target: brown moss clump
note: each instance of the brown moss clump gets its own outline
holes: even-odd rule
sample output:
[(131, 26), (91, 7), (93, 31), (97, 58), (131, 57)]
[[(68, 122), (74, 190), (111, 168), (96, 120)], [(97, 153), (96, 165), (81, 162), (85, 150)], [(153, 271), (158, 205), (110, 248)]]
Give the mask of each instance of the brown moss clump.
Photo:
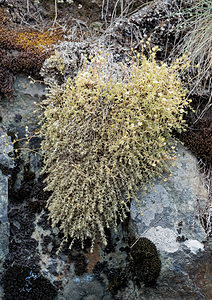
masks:
[[(13, 92), (13, 76), (11, 72), (7, 69), (1, 66), (0, 67), (0, 93), (4, 94), (8, 99), (11, 96)], [(0, 56), (1, 58), (1, 53)]]
[(0, 68), (1, 73), (0, 80), (0, 94), (5, 95), (3, 96), (11, 97), (13, 93), (13, 75), (20, 72), (24, 73), (28, 75), (39, 76), (39, 72), (44, 60), (52, 54), (53, 45), (64, 38), (61, 30), (52, 29), (51, 31), (46, 29), (42, 32), (37, 31), (26, 28), (14, 26), (14, 24), (10, 22), (5, 11), (2, 8), (0, 11), (0, 18), (2, 18), (2, 21), (0, 25), (0, 34), (1, 38), (0, 43), (0, 59), (1, 63)]
[(198, 121), (196, 124), (194, 124), (192, 128), (183, 134), (183, 140), (190, 150), (198, 157), (203, 159), (208, 163), (212, 162), (212, 125), (211, 118), (207, 117)]
[(51, 30), (53, 31), (46, 30), (42, 32), (28, 30), (20, 28), (22, 29), (8, 28), (7, 26), (3, 26), (0, 28), (1, 40), (1, 48), (8, 49), (8, 50), (13, 49), (20, 50), (18, 51), (37, 52), (41, 52), (43, 53), (45, 49), (56, 43), (58, 40), (62, 38), (62, 32), (57, 30)]
[(144, 282), (146, 286), (150, 286), (155, 285), (157, 279), (160, 273), (161, 267), (161, 263), (160, 259), (158, 255), (157, 249), (154, 243), (153, 243), (148, 239), (144, 237), (141, 237), (132, 247), (129, 255), (131, 264), (130, 263), (130, 268), (133, 279), (134, 279), (139, 282)]

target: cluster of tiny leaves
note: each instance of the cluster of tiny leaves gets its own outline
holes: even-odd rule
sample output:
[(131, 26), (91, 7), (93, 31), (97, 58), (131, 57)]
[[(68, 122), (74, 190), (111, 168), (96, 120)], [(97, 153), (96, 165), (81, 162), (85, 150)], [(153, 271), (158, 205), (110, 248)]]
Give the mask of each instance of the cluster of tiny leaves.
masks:
[(42, 148), (44, 163), (43, 173), (47, 173), (46, 190), (52, 191), (47, 206), (49, 210), (53, 227), (58, 226), (64, 234), (64, 243), (70, 237), (72, 241), (70, 248), (76, 239), (80, 240), (83, 246), (86, 238), (91, 238), (93, 245), (96, 239), (106, 244), (105, 228), (116, 228), (118, 220), (124, 220), (129, 209), (129, 201), (136, 196), (139, 188), (144, 189), (146, 183), (151, 181), (162, 173), (173, 156), (173, 145), (171, 135), (173, 130), (180, 131), (185, 129), (183, 115), (189, 102), (186, 98), (186, 91), (182, 86), (177, 73), (187, 65), (184, 57), (169, 66), (163, 63), (157, 64), (155, 58), (156, 46), (148, 59), (142, 54), (135, 54), (128, 63), (121, 64), (121, 74), (114, 80), (112, 70), (108, 70), (107, 60), (103, 55), (98, 55), (78, 73), (74, 80), (68, 79), (64, 85), (52, 87), (48, 99), (44, 102), (45, 118), (40, 132), (43, 137)]

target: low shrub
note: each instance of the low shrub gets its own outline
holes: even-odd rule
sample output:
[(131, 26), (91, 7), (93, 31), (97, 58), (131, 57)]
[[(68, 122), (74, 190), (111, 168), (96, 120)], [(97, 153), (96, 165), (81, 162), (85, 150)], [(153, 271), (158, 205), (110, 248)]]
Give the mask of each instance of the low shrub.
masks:
[(189, 102), (186, 98), (186, 90), (182, 87), (178, 72), (188, 64), (184, 56), (170, 66), (163, 63), (157, 64), (155, 58), (157, 48), (155, 46), (148, 59), (142, 54), (133, 55), (129, 61), (120, 65), (117, 72), (109, 66), (107, 55), (98, 55), (85, 64), (83, 68), (73, 80), (69, 79), (61, 86), (53, 86), (50, 91), (49, 96), (43, 105), (45, 112), (45, 117), (41, 127), (41, 135), (43, 136), (42, 149), (44, 161), (43, 173), (47, 173), (46, 190), (53, 192), (47, 203), (53, 227), (58, 225), (64, 234), (63, 242), (68, 241), (68, 236), (72, 240), (70, 248), (76, 239), (81, 240), (83, 246), (85, 239), (90, 238), (93, 246), (95, 240), (101, 240), (103, 244), (107, 243), (104, 228), (116, 228), (118, 220), (123, 221), (129, 209), (130, 198), (136, 197), (139, 188), (145, 190), (145, 185), (161, 174), (167, 167), (169, 160), (173, 159), (173, 141), (171, 137), (173, 130), (180, 131), (185, 129), (185, 123), (183, 115)]

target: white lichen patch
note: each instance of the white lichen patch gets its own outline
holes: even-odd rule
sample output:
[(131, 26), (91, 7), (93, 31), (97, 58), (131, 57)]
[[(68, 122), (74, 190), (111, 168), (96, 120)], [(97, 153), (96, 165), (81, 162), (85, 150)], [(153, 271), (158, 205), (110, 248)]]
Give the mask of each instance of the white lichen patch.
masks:
[(177, 237), (174, 231), (173, 231), (169, 228), (164, 228), (160, 226), (156, 226), (158, 227), (153, 227), (148, 230), (148, 232), (147, 230), (143, 236), (147, 238), (153, 242), (156, 246), (159, 251), (164, 251), (169, 253), (173, 253), (179, 250), (180, 245), (176, 240)]
[(205, 250), (204, 249), (204, 245), (197, 240), (194, 240), (190, 239), (186, 241), (185, 240), (184, 245), (185, 245), (189, 248), (191, 252), (195, 254), (199, 251)]

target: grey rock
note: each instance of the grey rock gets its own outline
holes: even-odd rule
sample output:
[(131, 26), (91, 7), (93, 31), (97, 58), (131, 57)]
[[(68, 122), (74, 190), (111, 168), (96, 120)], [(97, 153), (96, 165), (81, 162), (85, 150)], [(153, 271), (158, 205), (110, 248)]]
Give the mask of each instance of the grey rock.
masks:
[(5, 173), (6, 173), (11, 169), (14, 167), (14, 163), (12, 159), (13, 155), (13, 145), (10, 136), (7, 136), (5, 128), (0, 128), (0, 169)]
[[(0, 129), (0, 168), (4, 166), (4, 169), (14, 167), (14, 163), (12, 159), (13, 155), (13, 145), (10, 136), (5, 137), (6, 132), (7, 133), (17, 140), (23, 140), (21, 148), (27, 147), (29, 146), (24, 144), (26, 133), (33, 135), (34, 129), (38, 128), (39, 120), (41, 116), (41, 111), (38, 105), (46, 95), (45, 85), (39, 82), (34, 81), (26, 76), (21, 74), (16, 76), (14, 83), (15, 97), (9, 101), (4, 98), (1, 102), (2, 131)], [(39, 175), (40, 158), (39, 154), (31, 151), (22, 151), (21, 155), (25, 164), (29, 164), (32, 172), (36, 173), (36, 179)], [(15, 189), (19, 188), (24, 176), (23, 171), (24, 167), (20, 165), (20, 170), (15, 185)], [(37, 145), (32, 145), (35, 150), (40, 146), (36, 140)], [(28, 128), (28, 132), (26, 132), (26, 125)], [(34, 143), (32, 139), (31, 144)]]
[(89, 275), (85, 275), (81, 277), (70, 278), (64, 288), (62, 294), (58, 296), (58, 300), (68, 300), (72, 299), (77, 300), (112, 300), (111, 295), (110, 297), (109, 293), (101, 283), (96, 280), (93, 276)]
[(57, 84), (58, 80), (61, 76), (61, 70), (65, 77), (69, 76), (74, 77), (77, 73), (79, 68), (84, 64), (85, 58), (91, 54), (91, 43), (87, 42), (72, 42), (66, 41), (58, 45), (56, 54), (47, 59), (44, 63), (40, 73), (44, 77), (44, 81), (46, 84), (53, 85)]
[[(7, 213), (8, 199), (8, 177), (2, 173), (1, 169), (0, 171), (0, 278), (1, 280), (1, 275), (4, 271), (3, 264), (7, 255), (9, 251), (9, 233), (10, 233), (8, 217)], [(0, 287), (0, 299), (2, 299), (3, 292), (1, 286)]]
[(94, 295), (91, 295), (84, 297), (83, 300), (99, 300), (98, 296)]
[[(150, 229), (152, 235), (157, 235), (154, 230), (158, 231), (158, 235), (167, 236), (168, 240), (178, 236), (183, 236), (187, 239), (192, 239), (202, 241), (206, 238), (206, 234), (199, 221), (196, 208), (197, 206), (197, 199), (203, 202), (207, 201), (208, 193), (205, 187), (203, 186), (199, 172), (196, 158), (188, 151), (180, 145), (178, 145), (178, 154), (179, 156), (176, 161), (176, 166), (172, 167), (171, 174), (172, 176), (165, 178), (166, 182), (162, 181), (156, 181), (153, 187), (145, 196), (139, 195), (140, 202), (144, 201), (144, 205), (140, 205), (135, 201), (132, 202), (131, 207), (131, 217), (136, 225), (139, 235), (148, 237), (150, 234)], [(159, 242), (157, 242), (157, 246), (160, 248)], [(161, 244), (162, 246), (164, 243), (164, 238)]]
[[(38, 106), (35, 105), (35, 103), (39, 103), (46, 93), (45, 86), (42, 84), (36, 82), (24, 75), (19, 74), (21, 75), (17, 75), (14, 82), (15, 96), (10, 102), (6, 99), (1, 102), (1, 110), (2, 124), (9, 129), (12, 125), (14, 128), (18, 128), (22, 126), (33, 126), (38, 125), (38, 114), (35, 112), (38, 111)], [(17, 115), (18, 117), (18, 123), (17, 120)]]
[[(131, 204), (131, 213), (132, 225), (138, 237), (146, 237), (152, 241), (156, 246), (159, 252), (162, 264), (161, 273), (158, 280), (158, 286), (157, 293), (149, 291), (138, 299), (179, 299), (202, 299), (202, 290), (191, 280), (191, 272), (193, 261), (197, 259), (204, 251), (204, 245), (203, 243), (206, 239), (206, 234), (198, 218), (197, 199), (201, 203), (205, 203), (208, 198), (208, 192), (202, 181), (198, 166), (197, 159), (187, 150), (183, 146), (179, 144), (177, 148), (178, 159), (176, 159), (175, 166), (171, 166), (171, 176), (167, 176), (162, 180), (157, 180), (152, 188), (145, 195), (139, 194), (139, 201), (133, 200)], [(173, 298), (167, 296), (170, 292), (173, 293)], [(190, 295), (186, 298), (187, 288), (189, 291)]]
[[(33, 129), (38, 126), (38, 118), (35, 112), (37, 108), (34, 102), (39, 102), (45, 94), (45, 89), (44, 85), (36, 83), (30, 83), (30, 79), (23, 75), (17, 75), (15, 81), (15, 97), (9, 101), (6, 99), (1, 99), (1, 117), (0, 140), (0, 280), (4, 270), (3, 265), (6, 257), (9, 252), (9, 243), (10, 227), (8, 217), (8, 181), (11, 169), (15, 167), (14, 159), (14, 150), (11, 135), (15, 138), (20, 138), (19, 134), (24, 135), (25, 133), (25, 125)], [(34, 154), (30, 153), (24, 157), (24, 163), (29, 164), (34, 171), (38, 171), (38, 162), (37, 158)], [(15, 184), (19, 187), (24, 176), (23, 171), (24, 167), (20, 165), (20, 170), (21, 170), (17, 176), (20, 180), (19, 184)], [(20, 230), (20, 226), (19, 222), (14, 222), (14, 226)], [(3, 299), (3, 291), (0, 285), (0, 299)], [(19, 241), (17, 238), (17, 245)]]

